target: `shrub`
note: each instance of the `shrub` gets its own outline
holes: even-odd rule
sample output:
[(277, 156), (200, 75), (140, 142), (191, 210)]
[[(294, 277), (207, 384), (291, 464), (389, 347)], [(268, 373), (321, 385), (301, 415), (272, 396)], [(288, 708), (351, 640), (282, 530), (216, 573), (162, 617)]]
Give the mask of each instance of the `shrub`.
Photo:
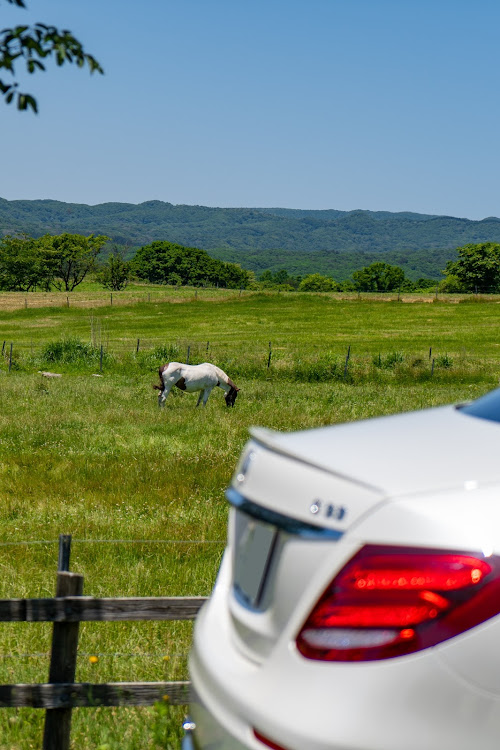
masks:
[[(67, 338), (61, 340), (49, 342), (43, 347), (40, 357), (42, 363), (52, 364), (53, 363), (94, 365), (100, 362), (101, 350), (76, 338)], [(103, 361), (111, 359), (109, 355), (103, 351)]]
[(170, 361), (183, 361), (181, 357), (185, 358), (185, 351), (182, 355), (178, 346), (173, 344), (166, 344), (155, 347), (154, 349), (147, 351), (140, 351), (134, 356), (138, 365), (152, 371), (158, 369), (159, 365), (164, 364)]
[(388, 354), (383, 357), (379, 354), (373, 358), (372, 362), (374, 366), (383, 369), (393, 369), (397, 364), (401, 364), (404, 360), (403, 354), (399, 352), (393, 352)]
[(438, 367), (442, 368), (447, 369), (451, 368), (453, 365), (453, 361), (446, 353), (445, 355), (441, 355), (435, 359), (435, 366)]

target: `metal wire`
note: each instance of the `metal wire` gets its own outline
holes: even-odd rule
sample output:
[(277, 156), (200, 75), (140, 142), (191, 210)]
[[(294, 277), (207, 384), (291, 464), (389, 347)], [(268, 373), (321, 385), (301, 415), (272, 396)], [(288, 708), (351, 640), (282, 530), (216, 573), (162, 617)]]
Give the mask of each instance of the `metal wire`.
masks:
[[(225, 544), (227, 540), (176, 540), (172, 539), (168, 540), (159, 540), (155, 539), (151, 540), (146, 539), (142, 540), (124, 539), (72, 539), (72, 543), (107, 544), (194, 544), (198, 545), (209, 544)], [(4, 541), (0, 542), (0, 547), (39, 545), (45, 545), (58, 544), (60, 540), (40, 540), (18, 541)]]

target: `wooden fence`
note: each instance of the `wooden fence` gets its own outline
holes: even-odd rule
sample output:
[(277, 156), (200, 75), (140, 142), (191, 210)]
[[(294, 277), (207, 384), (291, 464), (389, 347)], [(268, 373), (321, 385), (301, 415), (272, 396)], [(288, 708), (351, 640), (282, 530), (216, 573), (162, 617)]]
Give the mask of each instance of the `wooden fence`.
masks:
[(72, 708), (79, 707), (118, 706), (143, 706), (166, 700), (174, 706), (188, 703), (189, 681), (159, 682), (75, 683), (79, 622), (102, 621), (193, 620), (207, 597), (149, 597), (99, 598), (82, 596), (84, 576), (69, 572), (69, 562), (71, 539), (70, 535), (61, 535), (59, 541), (59, 560), (55, 598), (0, 600), (0, 622), (54, 622), (48, 682), (39, 684), (22, 684), (0, 685), (0, 708), (13, 707), (28, 707), (46, 709), (42, 750), (69, 750)]

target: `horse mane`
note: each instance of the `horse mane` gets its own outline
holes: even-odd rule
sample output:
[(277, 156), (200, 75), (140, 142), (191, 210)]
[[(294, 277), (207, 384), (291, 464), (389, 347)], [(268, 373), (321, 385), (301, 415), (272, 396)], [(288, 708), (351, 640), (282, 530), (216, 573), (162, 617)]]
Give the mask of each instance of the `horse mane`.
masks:
[(230, 387), (236, 391), (238, 391), (240, 390), (232, 380), (228, 377), (227, 382), (227, 383)]

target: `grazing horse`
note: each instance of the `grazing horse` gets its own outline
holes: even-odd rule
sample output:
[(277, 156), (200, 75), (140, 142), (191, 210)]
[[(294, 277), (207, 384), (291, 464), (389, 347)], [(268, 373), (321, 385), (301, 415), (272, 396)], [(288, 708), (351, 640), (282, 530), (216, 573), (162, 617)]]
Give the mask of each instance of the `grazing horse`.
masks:
[(233, 381), (219, 368), (213, 364), (207, 363), (196, 365), (189, 365), (176, 362), (171, 362), (159, 367), (160, 385), (153, 385), (154, 388), (160, 391), (158, 398), (158, 405), (163, 407), (173, 385), (184, 391), (191, 392), (200, 391), (197, 406), (202, 402), (205, 407), (209, 396), (214, 387), (219, 386), (225, 393), (225, 400), (228, 407), (233, 407), (239, 390)]

